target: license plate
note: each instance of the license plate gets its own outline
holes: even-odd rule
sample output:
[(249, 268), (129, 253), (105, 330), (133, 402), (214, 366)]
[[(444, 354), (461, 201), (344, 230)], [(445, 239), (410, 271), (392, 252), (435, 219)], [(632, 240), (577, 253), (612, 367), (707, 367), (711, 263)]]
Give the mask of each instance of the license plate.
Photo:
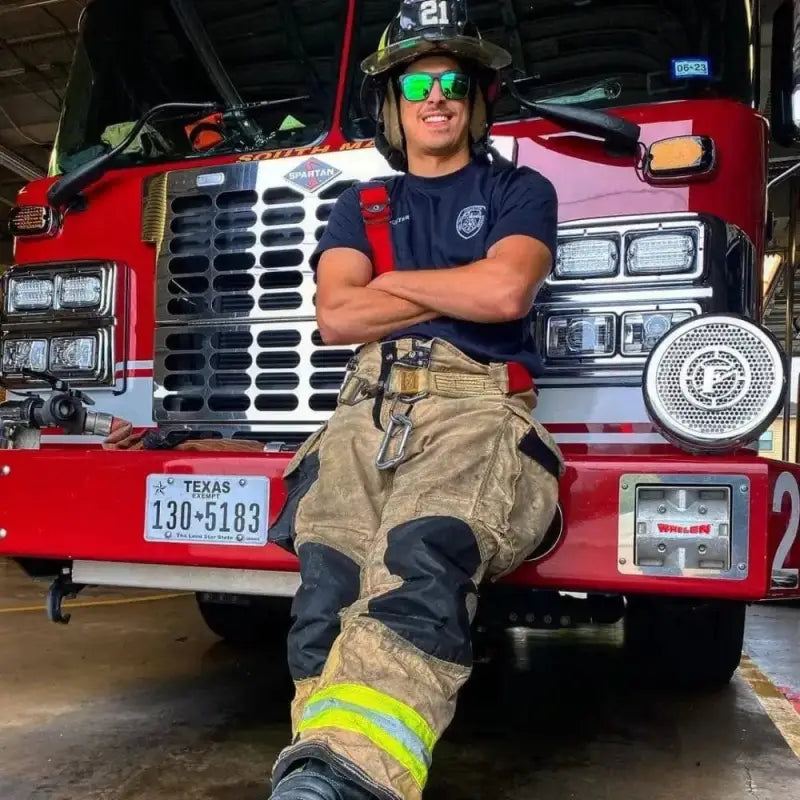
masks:
[(248, 546), (264, 546), (267, 542), (269, 497), (269, 480), (263, 477), (220, 475), (194, 475), (152, 474), (147, 476), (146, 520), (144, 537), (146, 541)]

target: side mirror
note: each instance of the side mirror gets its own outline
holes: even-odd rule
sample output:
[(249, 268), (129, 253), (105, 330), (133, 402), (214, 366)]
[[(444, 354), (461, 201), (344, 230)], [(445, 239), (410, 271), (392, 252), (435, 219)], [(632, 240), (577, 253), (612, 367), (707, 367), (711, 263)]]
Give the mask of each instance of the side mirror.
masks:
[(771, 101), (770, 122), (774, 139), (782, 147), (791, 147), (800, 146), (800, 0), (784, 0), (773, 16), (772, 40), (771, 75), (770, 85)]

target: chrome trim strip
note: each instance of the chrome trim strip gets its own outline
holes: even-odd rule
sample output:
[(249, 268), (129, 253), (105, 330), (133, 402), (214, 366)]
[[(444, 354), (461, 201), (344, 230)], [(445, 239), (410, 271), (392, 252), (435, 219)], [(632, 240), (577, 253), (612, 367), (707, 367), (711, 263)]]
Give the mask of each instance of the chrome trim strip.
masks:
[(117, 562), (75, 560), (72, 565), (72, 576), (74, 580), (85, 584), (174, 590), (192, 592), (200, 591), (252, 595), (293, 597), (300, 583), (299, 573), (268, 570), (257, 570)]
[(594, 225), (616, 225), (629, 226), (655, 219), (662, 220), (666, 222), (689, 222), (701, 220), (704, 215), (692, 212), (658, 212), (651, 214), (645, 214), (588, 218), (569, 221), (561, 224), (559, 228), (582, 228)]
[(658, 304), (663, 302), (680, 303), (713, 299), (713, 287), (688, 286), (679, 288), (651, 287), (643, 287), (631, 288), (615, 286), (610, 290), (583, 290), (579, 287), (569, 287), (568, 291), (555, 293), (551, 291), (536, 307), (537, 312), (549, 307), (560, 307), (566, 305), (591, 306), (595, 303), (605, 305), (613, 304), (617, 308), (622, 304)]

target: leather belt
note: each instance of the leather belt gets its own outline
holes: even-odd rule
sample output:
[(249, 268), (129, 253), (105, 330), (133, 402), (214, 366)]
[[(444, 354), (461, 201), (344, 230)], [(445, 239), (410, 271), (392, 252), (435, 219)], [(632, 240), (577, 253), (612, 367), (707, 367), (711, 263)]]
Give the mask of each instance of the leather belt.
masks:
[(339, 393), (339, 403), (352, 405), (364, 399), (377, 396), (382, 388), (385, 398), (431, 395), (452, 398), (486, 395), (503, 396), (535, 390), (535, 383), (526, 368), (518, 362), (490, 365), (488, 374), (462, 373), (436, 370), (428, 367), (412, 367), (397, 363), (393, 365), (384, 386), (357, 373), (357, 364), (351, 363)]

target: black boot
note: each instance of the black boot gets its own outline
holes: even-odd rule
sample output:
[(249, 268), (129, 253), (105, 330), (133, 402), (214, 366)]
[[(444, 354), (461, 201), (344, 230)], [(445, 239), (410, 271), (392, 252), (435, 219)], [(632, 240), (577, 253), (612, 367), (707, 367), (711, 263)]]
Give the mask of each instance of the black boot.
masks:
[(290, 772), (277, 783), (269, 800), (374, 800), (374, 796), (340, 775), (328, 763), (315, 759), (308, 759), (302, 765)]

